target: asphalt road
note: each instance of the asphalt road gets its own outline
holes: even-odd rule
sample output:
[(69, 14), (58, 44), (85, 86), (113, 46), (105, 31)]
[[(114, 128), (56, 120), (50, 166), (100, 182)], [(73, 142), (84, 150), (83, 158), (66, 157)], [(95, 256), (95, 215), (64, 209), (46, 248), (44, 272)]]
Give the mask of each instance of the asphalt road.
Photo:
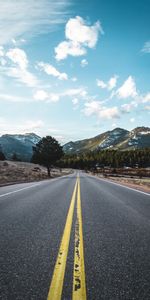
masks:
[(150, 195), (98, 179), (80, 172), (78, 177), (76, 174), (48, 181), (15, 185), (0, 188), (0, 299), (19, 300), (56, 300), (60, 299), (71, 300), (102, 300), (150, 300)]

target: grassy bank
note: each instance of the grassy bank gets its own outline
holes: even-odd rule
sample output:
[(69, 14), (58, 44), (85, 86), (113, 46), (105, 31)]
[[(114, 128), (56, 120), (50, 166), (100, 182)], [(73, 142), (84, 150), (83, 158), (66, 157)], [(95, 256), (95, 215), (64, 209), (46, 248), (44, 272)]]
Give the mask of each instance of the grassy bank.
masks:
[[(44, 167), (30, 163), (20, 162), (4, 161), (0, 161), (0, 185), (23, 182), (37, 181), (41, 180), (48, 179), (47, 173), (47, 169)], [(51, 176), (52, 178), (62, 176), (71, 173), (71, 170), (53, 168), (51, 171)]]

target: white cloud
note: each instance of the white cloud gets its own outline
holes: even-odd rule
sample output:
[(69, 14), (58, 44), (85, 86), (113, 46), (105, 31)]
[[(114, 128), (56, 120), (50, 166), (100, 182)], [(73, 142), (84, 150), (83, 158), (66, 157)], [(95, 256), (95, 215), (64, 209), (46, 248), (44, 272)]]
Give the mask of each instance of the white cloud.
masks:
[(142, 101), (143, 103), (147, 103), (150, 102), (150, 92), (148, 93), (143, 97), (142, 96)]
[(76, 77), (72, 77), (71, 80), (71, 81), (76, 82), (77, 80), (77, 78)]
[[(38, 85), (38, 81), (35, 75), (31, 73), (28, 69), (29, 62), (26, 54), (25, 51), (19, 48), (12, 48), (14, 49), (9, 49), (6, 53), (5, 58), (10, 60), (10, 61), (7, 67), (7, 61), (4, 62), (3, 67), (1, 70), (6, 76), (14, 78), (18, 81), (30, 87), (36, 87), (34, 86)], [(11, 61), (11, 66), (9, 66), (9, 65)]]
[(0, 57), (0, 64), (1, 66), (5, 66), (7, 63), (6, 59), (5, 59), (2, 57)]
[(112, 125), (112, 128), (116, 128), (117, 126), (116, 122), (115, 124), (114, 122)]
[(26, 38), (46, 32), (48, 32), (56, 30), (56, 26), (60, 24), (64, 23), (67, 13), (69, 2), (68, 0), (59, 1), (47, 0), (29, 0), (31, 1), (23, 0), (7, 0), (3, 1), (1, 0), (0, 5), (0, 33), (1, 31), (0, 40), (0, 44), (3, 45), (9, 43), (14, 39), (15, 40), (22, 39), (22, 36)]
[(62, 60), (68, 57), (68, 55), (75, 56), (81, 56), (86, 54), (86, 48), (94, 48), (98, 40), (98, 38), (99, 32), (103, 34), (102, 26), (101, 28), (100, 22), (96, 22), (93, 26), (88, 25), (86, 21), (82, 18), (78, 16), (74, 17), (76, 18), (70, 18), (66, 25), (65, 32), (65, 34), (66, 40), (60, 43), (55, 49), (55, 56), (57, 60)]
[(114, 75), (113, 78), (112, 76), (108, 82), (107, 87), (108, 85), (108, 90), (111, 90), (115, 88), (117, 83), (118, 76)]
[(88, 65), (88, 61), (86, 59), (82, 59), (81, 62), (81, 67), (86, 67)]
[(118, 76), (114, 75), (114, 76), (110, 78), (108, 82), (105, 82), (102, 80), (97, 79), (97, 86), (103, 89), (106, 89), (111, 90), (115, 88), (117, 84), (117, 82)]
[(77, 98), (73, 98), (72, 100), (73, 106), (74, 111), (75, 110), (79, 108), (79, 99)]
[(35, 75), (31, 73), (27, 70), (26, 69), (22, 69), (15, 67), (17, 68), (13, 67), (12, 67), (5, 69), (5, 74), (10, 77), (16, 78), (19, 82), (23, 83), (29, 87), (34, 87), (38, 85), (38, 81)]
[(38, 90), (38, 92), (37, 90), (33, 96), (34, 99), (38, 101), (54, 102), (58, 102), (60, 98), (60, 95), (56, 93), (48, 93), (43, 90)]
[(48, 93), (43, 90), (38, 90), (38, 92), (37, 90), (33, 96), (34, 99), (40, 101), (44, 101), (48, 99)]
[(142, 47), (142, 52), (146, 53), (150, 53), (150, 41), (146, 41), (148, 42), (145, 42), (143, 49)]
[(32, 121), (34, 120), (30, 120), (26, 121), (22, 126), (21, 124), (19, 127), (22, 132), (30, 132), (35, 131), (35, 130), (43, 127), (44, 125), (43, 121), (41, 120)]
[(83, 111), (86, 116), (96, 115), (98, 118), (107, 119), (119, 118), (119, 111), (117, 107), (106, 107), (102, 106), (102, 102), (94, 101), (90, 102), (85, 103), (85, 107)]
[(73, 89), (69, 89), (63, 92), (62, 95), (63, 96), (67, 96), (71, 97), (74, 96), (78, 96), (83, 97), (83, 98), (87, 96), (87, 91), (83, 88), (77, 88)]
[(4, 119), (6, 118), (0, 118), (0, 131), (1, 135), (8, 133), (11, 134), (22, 134), (30, 132), (33, 132), (41, 129), (44, 125), (43, 121), (41, 120), (30, 120), (22, 121), (20, 125), (20, 122), (16, 123), (14, 119), (14, 122), (9, 122), (11, 121)]
[(121, 111), (124, 113), (129, 113), (133, 110), (132, 109), (137, 107), (139, 105), (134, 101), (130, 102), (132, 103), (127, 103), (122, 105), (121, 107)]
[(0, 94), (0, 101), (4, 101), (15, 102), (24, 102), (27, 100), (25, 98), (21, 97), (8, 94)]
[(6, 54), (6, 55), (9, 59), (20, 67), (20, 69), (26, 69), (28, 65), (28, 61), (27, 56), (24, 50), (23, 50), (19, 48), (12, 48), (14, 49), (9, 49), (9, 50)]
[(119, 118), (120, 116), (119, 112), (118, 107), (114, 106), (116, 107), (107, 108), (103, 108), (99, 113), (99, 117), (101, 118), (108, 119)]
[(74, 17), (76, 18), (72, 18), (67, 22), (65, 32), (66, 38), (74, 42), (81, 44), (83, 44), (88, 47), (91, 48), (95, 47), (96, 44), (98, 39), (98, 35), (99, 31), (102, 31), (102, 29), (99, 22), (97, 22), (93, 25), (92, 26), (88, 26), (85, 20), (82, 18), (78, 16)]
[(97, 101), (93, 101), (85, 103), (85, 106), (84, 111), (83, 109), (85, 115), (87, 116), (91, 116), (93, 114), (97, 114), (98, 112), (101, 108), (101, 103)]
[(146, 106), (145, 105), (144, 109), (149, 111), (150, 109), (150, 105)]
[(1, 45), (0, 48), (0, 57), (4, 56), (4, 49)]
[(87, 95), (87, 91), (83, 88), (76, 88), (74, 89), (68, 89), (64, 91), (60, 92), (51, 92), (49, 93), (44, 90), (38, 90), (34, 93), (33, 98), (34, 100), (39, 101), (53, 102), (57, 102), (62, 98), (67, 97), (72, 98), (73, 96), (73, 100), (71, 101), (77, 101), (76, 98), (76, 97), (80, 97), (81, 98), (86, 99)]
[(66, 59), (68, 55), (76, 57), (74, 56), (81, 56), (86, 54), (86, 49), (84, 48), (79, 44), (69, 41), (64, 41), (60, 43), (55, 49), (56, 56), (55, 57), (58, 61), (61, 60)]
[(79, 101), (77, 98), (73, 98), (75, 99), (72, 99), (72, 103), (75, 105), (76, 105), (80, 102)]
[(97, 86), (103, 89), (107, 88), (107, 85), (104, 81), (97, 79)]
[(12, 41), (11, 39), (12, 44), (16, 47), (22, 44), (25, 44), (26, 42), (26, 40), (22, 38), (21, 39), (17, 39), (17, 40), (13, 38), (12, 37)]
[(66, 73), (62, 73), (58, 71), (55, 67), (49, 64), (43, 62), (39, 62), (38, 65), (40, 68), (42, 70), (47, 74), (58, 78), (60, 80), (66, 80), (68, 79), (68, 75)]
[(135, 118), (130, 118), (130, 122), (133, 123), (135, 122)]
[(132, 76), (129, 76), (125, 82), (123, 84), (117, 91), (116, 94), (118, 98), (123, 99), (130, 98), (128, 97), (134, 98), (138, 95), (135, 82)]

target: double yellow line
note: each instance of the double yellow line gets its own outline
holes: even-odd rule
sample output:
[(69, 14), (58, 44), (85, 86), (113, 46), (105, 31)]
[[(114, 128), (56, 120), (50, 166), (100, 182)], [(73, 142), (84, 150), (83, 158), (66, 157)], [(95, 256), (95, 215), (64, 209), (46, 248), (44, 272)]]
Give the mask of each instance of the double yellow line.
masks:
[(65, 273), (67, 258), (69, 246), (71, 232), (73, 216), (76, 199), (77, 194), (77, 212), (75, 228), (75, 239), (74, 260), (73, 281), (72, 296), (72, 300), (86, 300), (86, 290), (85, 277), (84, 254), (83, 241), (82, 218), (81, 202), (80, 187), (80, 181), (79, 177), (77, 177), (68, 213), (64, 230), (59, 250), (54, 270), (50, 287), (48, 295), (47, 300), (60, 300), (61, 298)]

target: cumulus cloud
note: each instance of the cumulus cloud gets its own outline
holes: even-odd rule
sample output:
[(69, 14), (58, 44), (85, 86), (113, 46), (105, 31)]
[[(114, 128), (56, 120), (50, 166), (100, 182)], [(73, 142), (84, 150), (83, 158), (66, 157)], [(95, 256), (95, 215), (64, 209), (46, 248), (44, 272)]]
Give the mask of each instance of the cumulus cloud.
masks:
[(114, 76), (110, 78), (108, 82), (105, 82), (102, 80), (97, 79), (97, 86), (103, 89), (111, 90), (115, 88), (117, 84), (117, 82), (118, 76), (114, 75)]
[(150, 41), (149, 41), (145, 42), (145, 43), (142, 49), (142, 52), (146, 53), (150, 53)]
[(66, 73), (62, 73), (58, 71), (55, 67), (49, 64), (42, 62), (40, 62), (37, 64), (39, 68), (45, 72), (46, 74), (56, 77), (60, 80), (66, 80), (68, 79), (68, 75)]
[(40, 34), (44, 32), (50, 32), (56, 30), (57, 25), (59, 25), (65, 22), (68, 11), (69, 0), (60, 1), (46, 0), (29, 0), (31, 1), (23, 0), (4, 0), (6, 1), (1, 1), (0, 6), (0, 33), (1, 31), (0, 40), (0, 44), (3, 45), (9, 43), (13, 40), (23, 39), (27, 37), (29, 40), (29, 37)]
[(87, 23), (84, 19), (79, 16), (74, 17), (76, 18), (70, 18), (66, 25), (65, 32), (65, 34), (66, 40), (60, 43), (55, 49), (55, 57), (58, 61), (64, 59), (68, 57), (68, 55), (75, 56), (81, 56), (86, 54), (87, 50), (87, 48), (94, 48), (98, 40), (99, 33), (103, 33), (103, 31), (101, 25), (98, 21), (91, 26), (87, 24)]
[(128, 97), (134, 98), (138, 95), (136, 87), (136, 84), (132, 76), (129, 76), (123, 84), (117, 91), (116, 94), (118, 98), (123, 99), (130, 98)]
[(81, 56), (85, 54), (86, 54), (86, 49), (81, 46), (80, 44), (74, 43), (70, 41), (64, 41), (60, 43), (55, 49), (56, 56), (55, 57), (58, 61), (66, 59), (69, 56), (67, 55), (74, 56)]
[(118, 118), (120, 117), (118, 108), (116, 106), (112, 107), (106, 107), (102, 105), (102, 102), (96, 101), (93, 101), (85, 103), (85, 107), (83, 111), (86, 116), (96, 115), (98, 118), (107, 119), (113, 119)]
[(82, 59), (81, 62), (81, 67), (86, 67), (88, 65), (88, 61), (86, 59)]

